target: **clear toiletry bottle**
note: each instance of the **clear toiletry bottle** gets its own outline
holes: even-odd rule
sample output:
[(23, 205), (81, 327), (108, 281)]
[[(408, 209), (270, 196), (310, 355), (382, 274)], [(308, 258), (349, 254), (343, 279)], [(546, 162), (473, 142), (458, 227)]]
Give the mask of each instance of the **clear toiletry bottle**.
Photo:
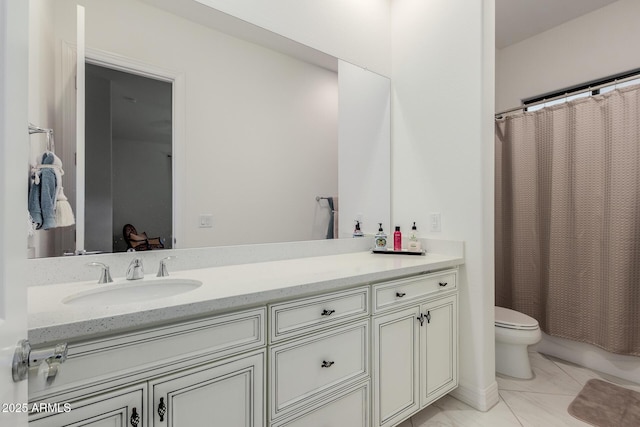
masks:
[(382, 227), (382, 223), (379, 223), (379, 228), (378, 232), (375, 237), (375, 250), (385, 251), (386, 249), (387, 240), (387, 236), (384, 232)]
[(408, 250), (414, 252), (420, 252), (421, 250), (421, 242), (418, 240), (416, 223), (414, 221), (410, 232), (408, 246)]
[(357, 219), (356, 222), (355, 228), (353, 233), (353, 237), (364, 237), (364, 235), (360, 228), (360, 223)]
[(400, 230), (400, 226), (396, 226), (395, 229), (394, 236), (393, 234), (394, 240), (394, 251), (401, 251), (402, 249), (402, 235)]

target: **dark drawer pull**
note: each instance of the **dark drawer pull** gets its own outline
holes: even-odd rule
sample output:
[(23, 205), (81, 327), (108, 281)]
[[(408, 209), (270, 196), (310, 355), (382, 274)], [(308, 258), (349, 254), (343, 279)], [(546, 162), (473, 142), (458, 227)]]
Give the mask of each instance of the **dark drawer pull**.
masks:
[(159, 415), (161, 423), (163, 420), (164, 422), (164, 418), (167, 409), (164, 400), (164, 398), (160, 398), (159, 404), (157, 410), (158, 415)]
[(137, 410), (134, 406), (134, 408), (132, 408), (132, 413), (130, 418), (130, 422), (131, 426), (136, 427), (137, 427), (140, 421), (140, 417), (138, 413), (137, 414)]
[(447, 285), (448, 283), (446, 282), (439, 282), (439, 286), (442, 287), (448, 286)]
[(335, 312), (335, 310), (330, 310), (324, 309), (321, 314), (323, 316), (329, 316)]
[(405, 296), (406, 294), (407, 293), (396, 292), (396, 297), (401, 298)]
[(335, 362), (333, 361), (328, 361), (330, 362), (324, 361), (323, 360), (321, 367), (324, 368), (328, 368), (332, 366)]

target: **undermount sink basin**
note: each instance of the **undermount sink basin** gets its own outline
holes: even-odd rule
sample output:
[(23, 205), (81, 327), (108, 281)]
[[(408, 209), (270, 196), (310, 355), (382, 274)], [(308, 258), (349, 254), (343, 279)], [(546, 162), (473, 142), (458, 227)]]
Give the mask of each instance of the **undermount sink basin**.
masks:
[(203, 283), (197, 280), (181, 279), (169, 279), (143, 280), (137, 281), (125, 281), (113, 284), (106, 285), (98, 289), (79, 292), (63, 299), (62, 302), (68, 305), (106, 305), (123, 304), (135, 302), (145, 301), (178, 295), (191, 291), (200, 287)]

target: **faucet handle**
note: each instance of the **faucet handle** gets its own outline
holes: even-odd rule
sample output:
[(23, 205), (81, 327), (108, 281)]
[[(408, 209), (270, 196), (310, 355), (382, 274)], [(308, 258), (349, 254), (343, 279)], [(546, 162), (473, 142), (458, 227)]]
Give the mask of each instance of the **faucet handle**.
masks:
[(174, 256), (169, 256), (160, 260), (159, 265), (158, 271), (156, 276), (159, 277), (164, 277), (169, 276), (169, 274), (166, 265), (166, 261), (172, 259), (177, 258)]
[(110, 283), (114, 282), (110, 274), (110, 271), (109, 266), (103, 263), (99, 262), (92, 262), (87, 264), (89, 266), (97, 266), (102, 268), (101, 274), (99, 280), (98, 279), (98, 284)]

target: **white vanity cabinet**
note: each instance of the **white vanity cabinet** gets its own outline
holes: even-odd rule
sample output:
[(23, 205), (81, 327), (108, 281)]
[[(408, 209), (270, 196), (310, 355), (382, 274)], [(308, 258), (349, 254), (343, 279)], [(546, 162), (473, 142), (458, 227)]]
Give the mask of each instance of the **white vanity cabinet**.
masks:
[(373, 286), (373, 305), (374, 313), (372, 324), (373, 368), (373, 427), (390, 427), (398, 424), (433, 401), (457, 387), (458, 356), (457, 351), (457, 309), (456, 270), (440, 272), (379, 284)]
[(70, 404), (71, 411), (55, 413), (30, 413), (29, 424), (38, 427), (85, 426), (176, 427), (207, 424), (234, 427), (266, 427), (265, 389), (266, 385), (266, 308), (262, 307), (219, 316), (82, 342), (69, 345), (69, 356), (52, 382), (47, 383), (34, 372), (30, 373), (30, 405), (44, 403)]
[[(458, 385), (458, 321), (457, 268), (372, 283), (357, 282), (345, 289), (294, 299), (263, 300), (265, 306), (161, 326), (69, 343), (68, 357), (52, 381), (45, 381), (42, 373), (31, 372), (29, 378), (30, 409), (35, 404), (59, 404), (60, 412), (32, 412), (28, 419), (32, 427), (180, 427), (205, 425), (234, 427), (394, 427)], [(64, 412), (65, 402), (72, 410)]]

